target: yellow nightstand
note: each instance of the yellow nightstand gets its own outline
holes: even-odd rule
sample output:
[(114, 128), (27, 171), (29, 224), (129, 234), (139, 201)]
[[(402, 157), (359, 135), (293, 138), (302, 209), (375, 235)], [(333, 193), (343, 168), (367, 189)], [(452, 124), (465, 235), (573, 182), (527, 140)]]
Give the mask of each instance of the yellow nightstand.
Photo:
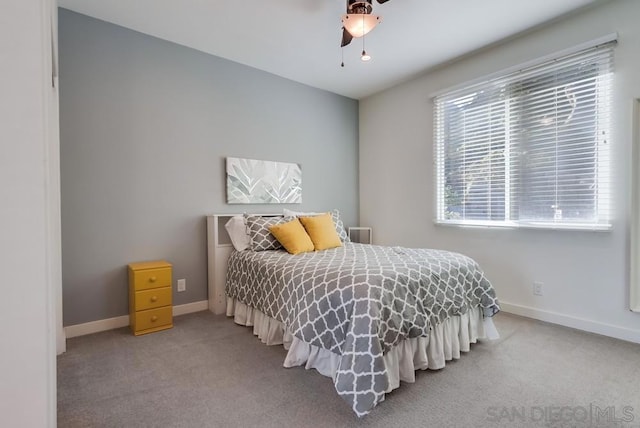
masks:
[(129, 293), (130, 327), (135, 336), (168, 329), (173, 327), (172, 318), (172, 265), (165, 261), (152, 261), (150, 262), (133, 263), (128, 265), (129, 281)]

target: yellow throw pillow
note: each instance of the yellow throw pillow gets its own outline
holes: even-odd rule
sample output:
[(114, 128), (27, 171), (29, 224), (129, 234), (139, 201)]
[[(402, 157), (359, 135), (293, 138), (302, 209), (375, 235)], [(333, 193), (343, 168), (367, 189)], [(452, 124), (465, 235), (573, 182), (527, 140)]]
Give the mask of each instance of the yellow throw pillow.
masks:
[(295, 219), (286, 223), (274, 225), (268, 228), (273, 235), (288, 252), (295, 255), (304, 252), (314, 251), (314, 244), (298, 219)]
[(328, 249), (342, 246), (342, 243), (337, 232), (330, 213), (325, 213), (327, 214), (309, 217), (299, 217), (300, 222), (301, 222), (314, 245), (316, 251)]

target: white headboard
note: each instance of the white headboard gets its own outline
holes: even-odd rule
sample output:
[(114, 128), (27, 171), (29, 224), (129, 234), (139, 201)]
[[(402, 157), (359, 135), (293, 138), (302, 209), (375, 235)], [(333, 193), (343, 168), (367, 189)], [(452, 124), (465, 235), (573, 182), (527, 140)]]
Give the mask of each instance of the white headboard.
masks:
[[(207, 217), (207, 247), (208, 269), (208, 306), (210, 311), (216, 314), (222, 314), (226, 312), (226, 301), (225, 290), (227, 266), (227, 262), (230, 255), (233, 250), (231, 240), (224, 226), (232, 217), (240, 214), (214, 214)], [(253, 215), (268, 216), (276, 216), (283, 215), (280, 213), (256, 214), (250, 213)]]

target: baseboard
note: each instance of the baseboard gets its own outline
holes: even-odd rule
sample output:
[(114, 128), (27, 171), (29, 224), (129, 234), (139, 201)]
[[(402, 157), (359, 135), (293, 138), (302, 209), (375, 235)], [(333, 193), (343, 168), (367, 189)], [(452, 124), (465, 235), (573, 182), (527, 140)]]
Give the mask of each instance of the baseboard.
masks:
[(65, 334), (67, 339), (71, 338), (95, 333), (119, 328), (129, 326), (129, 317), (127, 314), (126, 316), (122, 316), (74, 325), (64, 327)]
[[(71, 338), (100, 332), (125, 327), (129, 325), (129, 315), (117, 317), (80, 324), (64, 327), (65, 334), (67, 339)], [(173, 316), (178, 316), (201, 311), (208, 309), (208, 301), (206, 300), (180, 305), (173, 306)]]
[(576, 317), (574, 317), (558, 313), (500, 301), (500, 307), (504, 312), (522, 316), (585, 331), (615, 338), (635, 343), (640, 343), (640, 330), (635, 330)]
[(208, 300), (202, 300), (204, 301), (199, 301), (185, 304), (176, 306), (173, 307), (173, 315), (176, 316), (202, 311), (208, 310)]

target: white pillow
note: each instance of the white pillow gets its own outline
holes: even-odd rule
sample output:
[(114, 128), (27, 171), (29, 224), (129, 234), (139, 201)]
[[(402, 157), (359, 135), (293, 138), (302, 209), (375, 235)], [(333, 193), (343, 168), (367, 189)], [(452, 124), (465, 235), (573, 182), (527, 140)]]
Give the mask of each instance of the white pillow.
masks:
[(238, 215), (233, 217), (225, 224), (225, 228), (229, 236), (234, 247), (238, 251), (243, 251), (250, 247), (251, 241), (250, 236), (248, 235), (243, 215)]
[(300, 212), (294, 211), (284, 208), (283, 210), (283, 214), (285, 217), (289, 217), (310, 216), (315, 216), (327, 213), (325, 212), (321, 213), (313, 212)]

